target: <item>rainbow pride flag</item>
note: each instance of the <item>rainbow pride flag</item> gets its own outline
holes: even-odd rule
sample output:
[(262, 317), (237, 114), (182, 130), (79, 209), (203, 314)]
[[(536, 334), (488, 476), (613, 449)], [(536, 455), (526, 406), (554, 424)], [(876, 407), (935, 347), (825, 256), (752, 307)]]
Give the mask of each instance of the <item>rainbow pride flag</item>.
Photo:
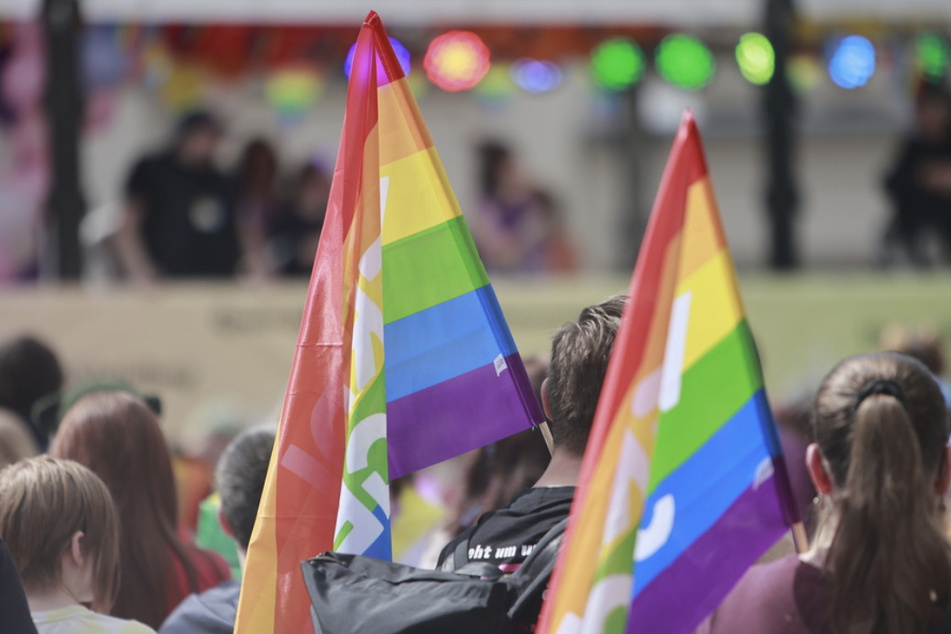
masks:
[(616, 632), (691, 632), (714, 609), (747, 568), (785, 532), (796, 516), (776, 431), (765, 394), (755, 345), (745, 317), (695, 121), (689, 111), (684, 117), (667, 164), (631, 284), (630, 297), (607, 372), (569, 521), (566, 546), (558, 561), (538, 631), (561, 634)]
[(236, 627), (238, 634), (310, 632), (309, 602), (299, 568), (300, 561), (330, 549), (388, 558), (391, 549), (388, 483), (392, 479), (485, 445), (544, 420), (496, 298), (416, 104), (378, 16), (371, 11), (360, 31), (352, 65), (344, 125), (327, 214), (317, 254), (277, 440), (249, 551)]

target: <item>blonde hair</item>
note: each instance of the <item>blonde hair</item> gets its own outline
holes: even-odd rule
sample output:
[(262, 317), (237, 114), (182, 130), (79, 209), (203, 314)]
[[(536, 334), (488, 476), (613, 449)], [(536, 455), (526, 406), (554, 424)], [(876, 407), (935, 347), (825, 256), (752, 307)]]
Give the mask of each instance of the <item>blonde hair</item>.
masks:
[(119, 521), (115, 506), (107, 488), (92, 471), (73, 461), (42, 456), (21, 461), (0, 471), (0, 531), (12, 554), (24, 585), (28, 590), (54, 587), (61, 582), (63, 555), (70, 546), (72, 536), (78, 531), (85, 533), (82, 543), (83, 554), (92, 559), (93, 606), (98, 612), (109, 613), (118, 587), (119, 559)]

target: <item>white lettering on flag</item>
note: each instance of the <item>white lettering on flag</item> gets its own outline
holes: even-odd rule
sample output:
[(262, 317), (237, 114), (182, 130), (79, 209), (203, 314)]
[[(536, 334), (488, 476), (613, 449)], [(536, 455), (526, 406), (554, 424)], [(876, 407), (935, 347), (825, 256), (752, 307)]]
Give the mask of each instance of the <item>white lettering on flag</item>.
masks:
[(687, 291), (676, 298), (673, 302), (666, 344), (659, 401), (660, 412), (667, 412), (674, 408), (680, 401), (683, 367), (687, 339), (692, 293)]
[(676, 506), (673, 494), (667, 494), (657, 500), (654, 505), (651, 520), (648, 526), (640, 528), (636, 539), (634, 561), (643, 561), (657, 552), (666, 544), (670, 537), (674, 526)]

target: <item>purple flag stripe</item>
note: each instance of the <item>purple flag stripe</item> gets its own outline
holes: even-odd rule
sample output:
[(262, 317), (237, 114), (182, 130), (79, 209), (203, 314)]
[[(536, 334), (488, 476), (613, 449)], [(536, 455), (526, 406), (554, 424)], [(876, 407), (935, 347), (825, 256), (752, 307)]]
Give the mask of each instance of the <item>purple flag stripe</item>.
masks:
[(776, 479), (773, 475), (756, 489), (747, 489), (722, 516), (677, 559), (644, 588), (632, 604), (626, 633), (661, 632), (668, 634), (690, 633), (716, 608), (750, 566), (784, 534), (784, 516), (778, 500)]
[(530, 427), (528, 420), (539, 422), (544, 420), (532, 390), (521, 358), (517, 353), (505, 357), (506, 368), (497, 373), (496, 364), (488, 364), (438, 384), (389, 402), (387, 406), (387, 437), (389, 461), (389, 478), (394, 479), (491, 443)]

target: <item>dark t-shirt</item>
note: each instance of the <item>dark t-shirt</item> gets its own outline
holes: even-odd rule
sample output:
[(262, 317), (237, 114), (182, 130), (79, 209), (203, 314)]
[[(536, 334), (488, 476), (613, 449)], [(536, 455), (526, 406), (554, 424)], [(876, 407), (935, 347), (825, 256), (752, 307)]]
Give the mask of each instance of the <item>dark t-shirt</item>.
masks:
[(457, 545), (464, 540), (468, 540), (468, 561), (492, 563), (507, 572), (513, 572), (527, 558), (537, 544), (553, 526), (568, 516), (576, 487), (540, 487), (527, 489), (517, 495), (507, 507), (485, 513), (476, 524), (447, 545), (440, 554), (439, 567), (448, 557), (453, 557)]
[(159, 629), (159, 634), (231, 634), (235, 623), (241, 583), (237, 580), (230, 580), (200, 594), (192, 594), (174, 610)]
[(913, 138), (904, 144), (894, 165), (886, 177), (885, 183), (886, 189), (894, 201), (896, 214), (902, 222), (942, 228), (951, 225), (951, 196), (926, 188), (922, 181), (922, 171), (926, 166), (951, 162), (951, 142), (931, 142), (925, 139)]
[(9, 550), (4, 542), (0, 539), (0, 624), (3, 632), (13, 634), (36, 634), (37, 630), (32, 619), (16, 565)]
[(144, 243), (153, 261), (164, 275), (171, 277), (218, 277), (234, 275), (239, 253), (232, 191), (226, 178), (212, 166), (193, 166), (182, 164), (171, 152), (143, 158), (134, 166), (126, 185), (126, 195), (140, 205), (144, 215), (142, 231)]
[(286, 205), (268, 228), (268, 240), (271, 256), (279, 273), (284, 276), (305, 277), (310, 275), (313, 269), (315, 250), (322, 230), (324, 218), (312, 219), (301, 216), (296, 210)]

